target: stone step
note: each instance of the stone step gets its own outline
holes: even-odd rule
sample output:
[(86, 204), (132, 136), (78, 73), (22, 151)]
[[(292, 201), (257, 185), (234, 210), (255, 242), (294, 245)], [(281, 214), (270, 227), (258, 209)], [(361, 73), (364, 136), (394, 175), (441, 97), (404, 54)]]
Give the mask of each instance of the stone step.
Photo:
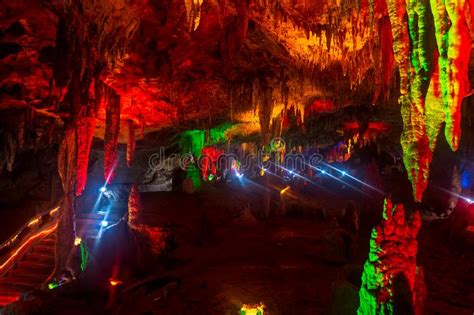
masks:
[(48, 244), (40, 243), (32, 248), (32, 252), (39, 253), (51, 254), (54, 255), (55, 247), (55, 243)]
[(55, 264), (54, 263), (55, 259), (54, 254), (39, 253), (32, 251), (30, 252), (28, 252), (24, 257), (22, 261), (33, 261), (39, 263)]
[(0, 307), (2, 307), (11, 303), (13, 303), (19, 300), (20, 296), (20, 294), (18, 293), (13, 293), (1, 294), (0, 292)]
[(5, 295), (9, 295), (20, 294), (20, 291), (14, 289), (10, 287), (8, 287), (4, 285), (0, 284), (0, 296)]
[(18, 260), (14, 263), (13, 267), (7, 274), (0, 278), (0, 307), (7, 305), (18, 300), (21, 293), (37, 289), (39, 289), (41, 285), (54, 270), (55, 259), (56, 233), (52, 233), (31, 247), (27, 249), (26, 253)]
[(8, 277), (1, 279), (1, 285), (11, 289), (13, 290), (17, 290), (22, 292), (29, 291), (36, 289), (38, 287), (38, 283), (34, 283), (23, 278), (19, 278)]
[(41, 271), (50, 269), (55, 266), (54, 265), (54, 264), (42, 262), (40, 261), (33, 261), (25, 260), (17, 263), (15, 267), (17, 269), (24, 270), (37, 271), (41, 272)]
[(35, 272), (31, 270), (16, 269), (9, 272), (6, 278), (7, 279), (11, 279), (17, 281), (31, 282), (32, 286), (38, 285), (41, 285), (44, 281), (51, 273), (53, 271), (53, 267), (48, 270), (46, 270), (39, 272)]

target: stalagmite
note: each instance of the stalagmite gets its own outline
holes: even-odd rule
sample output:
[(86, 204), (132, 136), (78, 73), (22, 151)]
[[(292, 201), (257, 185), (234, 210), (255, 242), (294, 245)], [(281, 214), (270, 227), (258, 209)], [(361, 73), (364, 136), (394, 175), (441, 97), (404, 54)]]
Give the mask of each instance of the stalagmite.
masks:
[(120, 128), (120, 96), (115, 93), (112, 89), (108, 88), (106, 98), (106, 128), (104, 138), (105, 149), (104, 156), (104, 178), (106, 181), (106, 183), (110, 183), (114, 177), (118, 161), (117, 160), (117, 149), (118, 139)]
[(412, 216), (410, 221), (406, 221), (406, 214), (403, 205), (392, 205), (390, 200), (386, 198), (384, 206), (382, 223), (374, 228), (371, 235), (369, 257), (365, 263), (362, 278), (362, 285), (359, 293), (360, 303), (358, 315), (401, 314), (423, 314), (423, 303), (426, 293), (422, 269), (417, 266), (416, 256), (418, 244), (416, 239), (421, 223), (420, 215), (416, 211)]

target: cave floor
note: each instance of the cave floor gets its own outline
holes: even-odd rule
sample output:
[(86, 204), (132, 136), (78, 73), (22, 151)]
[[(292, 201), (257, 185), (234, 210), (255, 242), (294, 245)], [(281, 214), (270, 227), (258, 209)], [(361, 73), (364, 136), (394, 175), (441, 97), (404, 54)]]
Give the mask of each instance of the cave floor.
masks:
[[(294, 213), (266, 220), (238, 219), (235, 212), (245, 204), (245, 197), (231, 190), (224, 191), (212, 190), (189, 195), (178, 192), (172, 193), (153, 193), (141, 194), (144, 207), (142, 215), (150, 225), (161, 226), (172, 223), (176, 230), (177, 248), (171, 255), (175, 261), (165, 273), (181, 280), (180, 285), (170, 290), (165, 299), (158, 301), (134, 300), (134, 310), (151, 311), (157, 314), (237, 314), (242, 304), (263, 302), (269, 314), (320, 314), (343, 313), (355, 308), (353, 300), (358, 301), (357, 288), (363, 265), (367, 255), (370, 228), (363, 224), (357, 250), (350, 261), (340, 264), (327, 261), (324, 256), (324, 237), (332, 228), (319, 210)], [(419, 239), (419, 263), (424, 269), (428, 294), (425, 308), (427, 314), (473, 314), (473, 253), (455, 249), (444, 232), (444, 223), (423, 224)], [(335, 209), (348, 200), (340, 199), (331, 201)], [(122, 305), (120, 309), (126, 313), (127, 305)]]
[[(278, 202), (271, 202), (269, 218), (264, 219), (260, 212), (261, 192), (254, 187), (218, 186), (206, 185), (201, 191), (191, 194), (176, 192), (141, 193), (143, 207), (138, 220), (154, 227), (167, 227), (174, 242), (173, 250), (167, 250), (163, 256), (155, 261), (146, 256), (141, 262), (141, 272), (124, 271), (137, 261), (138, 253), (127, 250), (133, 241), (125, 224), (109, 231), (101, 241), (103, 247), (91, 252), (93, 262), (82, 280), (72, 286), (50, 291), (53, 295), (43, 296), (41, 308), (53, 314), (237, 314), (242, 304), (264, 303), (268, 314), (353, 314), (357, 308), (358, 293), (363, 265), (368, 253), (370, 231), (381, 214), (381, 198), (363, 198), (347, 190), (342, 193), (330, 194), (310, 188), (299, 192), (291, 190), (285, 194), (286, 213), (281, 213)], [(424, 222), (419, 234), (418, 266), (423, 266), (428, 296), (425, 305), (425, 314), (471, 314), (474, 309), (474, 254), (468, 247), (450, 238), (449, 221)], [(361, 226), (357, 245), (349, 260), (336, 263), (328, 254), (326, 238), (334, 229), (330, 218), (344, 208), (350, 200), (361, 210)], [(141, 279), (151, 277), (166, 277), (177, 281), (151, 287), (134, 289), (123, 294), (123, 290)], [(115, 301), (110, 307), (110, 288), (107, 281), (120, 254), (122, 258), (117, 277), (125, 283), (113, 289)]]

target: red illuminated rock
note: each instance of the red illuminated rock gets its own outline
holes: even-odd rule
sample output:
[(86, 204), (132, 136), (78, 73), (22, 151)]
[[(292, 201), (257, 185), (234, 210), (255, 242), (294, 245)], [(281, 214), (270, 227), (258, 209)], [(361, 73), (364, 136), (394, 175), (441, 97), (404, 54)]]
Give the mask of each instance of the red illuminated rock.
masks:
[(116, 93), (109, 89), (108, 88), (105, 96), (106, 110), (106, 123), (104, 139), (105, 148), (104, 159), (104, 178), (107, 184), (113, 180), (117, 166), (117, 151), (118, 139), (120, 128), (120, 97)]
[(417, 266), (416, 258), (417, 250), (417, 242), (416, 238), (421, 224), (420, 214), (416, 211), (408, 222), (406, 218), (406, 214), (403, 205), (392, 205), (390, 200), (386, 198), (383, 213), (383, 222), (374, 228), (371, 236), (369, 257), (365, 264), (362, 279), (362, 286), (359, 293), (361, 303), (357, 314), (423, 314), (423, 302), (426, 294), (422, 268)]
[(136, 233), (142, 236), (150, 246), (151, 249), (154, 254), (160, 254), (163, 249), (165, 248), (166, 244), (167, 233), (161, 228), (157, 227), (153, 227), (141, 222), (140, 213), (141, 215), (142, 207), (140, 197), (137, 185), (133, 185), (130, 192), (128, 202), (128, 224), (131, 229)]
[(77, 150), (77, 156), (76, 179), (76, 196), (79, 196), (83, 191), (86, 185), (88, 168), (89, 156), (92, 140), (94, 134), (95, 124), (95, 117), (84, 117), (79, 119), (76, 128)]

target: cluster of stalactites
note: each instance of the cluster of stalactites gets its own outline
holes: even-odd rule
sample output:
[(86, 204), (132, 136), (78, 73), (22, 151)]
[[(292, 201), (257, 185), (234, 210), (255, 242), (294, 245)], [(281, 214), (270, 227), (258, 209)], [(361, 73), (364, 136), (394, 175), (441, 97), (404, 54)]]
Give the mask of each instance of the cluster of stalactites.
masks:
[(471, 18), (467, 1), (443, 0), (419, 1), (387, 0), (393, 35), (393, 47), (400, 74), (400, 102), (404, 127), (401, 138), (405, 164), (413, 189), (415, 200), (420, 201), (427, 186), (429, 174), (429, 169), (437, 137), (444, 122), (446, 139), (454, 151), (458, 148), (461, 132), (461, 105), (470, 88), (467, 76), (471, 45), (468, 22)]
[[(348, 77), (353, 88), (358, 87), (367, 77), (371, 72), (371, 81), (375, 78), (377, 98), (380, 92), (378, 89), (384, 88), (383, 94), (387, 94), (386, 87), (391, 80), (393, 63), (391, 59), (393, 54), (390, 47), (386, 50), (387, 38), (391, 37), (384, 24), (383, 17), (387, 15), (385, 1), (376, 0), (365, 3), (354, 1), (328, 1), (317, 5), (326, 7), (324, 16), (315, 15), (298, 19), (301, 12), (295, 13), (294, 3), (287, 1), (277, 1), (257, 1), (257, 7), (262, 7), (263, 13), (261, 24), (270, 34), (274, 34), (290, 54), (298, 67), (304, 69), (327, 69), (336, 64), (342, 65), (344, 75)], [(314, 2), (308, 1), (308, 10), (314, 6)]]
[[(101, 96), (103, 88), (98, 77), (105, 66), (113, 67), (114, 63), (122, 56), (129, 41), (139, 26), (141, 13), (143, 8), (143, 2), (136, 0), (97, 1), (90, 0), (77, 1), (65, 0), (67, 1), (45, 1), (44, 3), (58, 18), (57, 46), (58, 60), (55, 64), (54, 75), (55, 85), (58, 89), (67, 88), (67, 92), (64, 100), (71, 115), (70, 125), (66, 126), (66, 130), (74, 130), (76, 156), (74, 161), (65, 165), (67, 171), (59, 169), (59, 172), (75, 174), (75, 194), (80, 195), (84, 189), (87, 179), (87, 172), (90, 148), (95, 127), (95, 118), (101, 102)], [(120, 98), (106, 89), (105, 100), (107, 104), (106, 151), (105, 166), (106, 180), (112, 177), (116, 156), (116, 145), (118, 134), (120, 111)], [(90, 101), (89, 95), (90, 87), (94, 81), (95, 87), (95, 102)], [(67, 152), (72, 152), (72, 148), (68, 148)]]
[[(68, 17), (69, 28), (74, 29), (78, 37), (79, 43), (87, 43), (93, 47), (93, 53), (97, 53), (98, 58), (113, 65), (118, 57), (123, 55), (130, 39), (138, 29), (145, 2), (140, 0), (124, 0), (106, 1), (84, 0), (80, 1), (70, 0), (55, 3), (55, 12), (64, 12), (66, 17)], [(83, 72), (84, 75), (89, 75)]]
[[(411, 220), (407, 222), (403, 205), (392, 205), (390, 200), (386, 198), (384, 206), (382, 223), (374, 228), (371, 235), (369, 256), (364, 266), (361, 288), (359, 292), (360, 304), (358, 311), (358, 315), (395, 314), (423, 314), (423, 301), (426, 294), (422, 269), (417, 266), (416, 258), (417, 250), (417, 242), (416, 238), (421, 224), (421, 219), (418, 212), (411, 216)], [(409, 305), (410, 310), (400, 309), (396, 302), (404, 299), (408, 298), (404, 306)]]
[(261, 133), (267, 138), (274, 137), (279, 137), (284, 129), (288, 116), (296, 115), (297, 119), (297, 123), (300, 127), (304, 122), (307, 98), (318, 95), (322, 92), (313, 85), (310, 78), (301, 71), (291, 71), (282, 67), (278, 80), (259, 78), (238, 84), (233, 83), (229, 85), (228, 91), (230, 108), (230, 119), (232, 120), (239, 114), (236, 109), (242, 111), (242, 107), (250, 113), (253, 112), (251, 120), (256, 116), (258, 121), (251, 121), (259, 124)]

